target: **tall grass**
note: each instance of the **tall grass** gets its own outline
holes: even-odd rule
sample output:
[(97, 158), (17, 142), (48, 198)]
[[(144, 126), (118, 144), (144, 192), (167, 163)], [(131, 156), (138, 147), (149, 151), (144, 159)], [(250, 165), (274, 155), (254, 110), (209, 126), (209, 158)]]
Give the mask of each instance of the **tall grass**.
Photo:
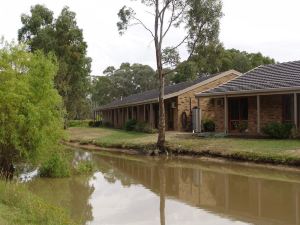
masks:
[(75, 224), (69, 217), (63, 209), (54, 206), (49, 204), (31, 193), (21, 184), (7, 183), (0, 181), (0, 224), (11, 225), (71, 225)]

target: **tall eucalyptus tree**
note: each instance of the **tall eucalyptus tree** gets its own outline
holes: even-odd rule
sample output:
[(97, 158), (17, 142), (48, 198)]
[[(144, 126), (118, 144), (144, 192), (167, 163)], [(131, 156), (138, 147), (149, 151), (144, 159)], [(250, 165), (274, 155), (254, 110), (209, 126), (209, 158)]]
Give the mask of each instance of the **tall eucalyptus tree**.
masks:
[[(159, 82), (159, 131), (157, 143), (157, 147), (161, 150), (165, 150), (165, 119), (164, 96), (165, 76), (169, 73), (174, 72), (171, 70), (165, 70), (163, 68), (178, 58), (178, 54), (175, 53), (179, 47), (185, 44), (188, 48), (189, 54), (187, 61), (190, 60), (196, 48), (200, 45), (204, 46), (214, 41), (218, 40), (219, 32), (219, 21), (222, 16), (222, 4), (221, 0), (135, 0), (140, 2), (144, 7), (146, 11), (152, 15), (152, 24), (149, 24), (140, 17), (133, 8), (126, 6), (122, 7), (118, 14), (120, 21), (116, 24), (121, 35), (131, 26), (136, 25), (142, 26), (151, 37), (155, 46), (155, 51), (157, 71)], [(172, 46), (165, 46), (165, 40), (168, 35), (175, 35), (176, 29), (185, 31), (182, 40)], [(163, 57), (163, 55), (170, 55), (167, 57)], [(164, 60), (166, 58), (169, 60)]]

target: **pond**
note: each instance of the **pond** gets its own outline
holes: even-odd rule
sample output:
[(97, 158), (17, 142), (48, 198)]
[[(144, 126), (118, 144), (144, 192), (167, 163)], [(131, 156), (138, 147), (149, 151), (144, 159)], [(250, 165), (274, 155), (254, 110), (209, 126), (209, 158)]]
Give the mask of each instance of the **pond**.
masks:
[(283, 171), (260, 167), (241, 165), (230, 162), (215, 162), (197, 159), (159, 158), (106, 153), (89, 153), (75, 150), (75, 159), (87, 158), (93, 161), (97, 170), (94, 174), (87, 176), (80, 176), (64, 179), (45, 179), (37, 178), (27, 183), (31, 191), (50, 202), (61, 206), (69, 210), (72, 218), (82, 224), (94, 225), (169, 225), (244, 224), (300, 224), (300, 173), (292, 170)]

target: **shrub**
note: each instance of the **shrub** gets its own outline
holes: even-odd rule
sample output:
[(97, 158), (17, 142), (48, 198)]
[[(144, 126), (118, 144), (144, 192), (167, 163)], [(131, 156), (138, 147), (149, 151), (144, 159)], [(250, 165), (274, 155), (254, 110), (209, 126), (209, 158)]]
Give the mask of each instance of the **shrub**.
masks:
[(68, 177), (70, 176), (70, 161), (69, 163), (68, 158), (65, 154), (56, 152), (54, 152), (50, 157), (40, 168), (39, 171), (40, 176), (43, 177), (57, 178)]
[(133, 119), (130, 120), (128, 120), (125, 124), (125, 128), (124, 126), (125, 130), (130, 131), (134, 131), (136, 127), (137, 123), (137, 121)]
[(215, 130), (215, 124), (212, 120), (208, 119), (209, 120), (204, 120), (203, 124), (203, 128), (205, 132), (214, 132)]
[(68, 123), (68, 127), (88, 127), (92, 121), (88, 120), (69, 120)]
[(275, 122), (273, 122), (268, 124), (262, 129), (263, 133), (271, 137), (271, 138), (280, 139), (286, 139), (290, 137), (292, 132), (293, 125), (289, 123), (283, 124)]
[(91, 127), (100, 127), (102, 125), (102, 121), (89, 121), (88, 126)]
[(143, 122), (137, 122), (134, 128), (135, 131), (140, 132), (144, 132), (146, 128), (147, 124)]
[(150, 134), (158, 132), (155, 129), (151, 128), (149, 124), (145, 122), (137, 122), (134, 128), (134, 131), (146, 133), (150, 133)]
[(94, 127), (100, 127), (102, 125), (102, 121), (97, 121), (94, 123)]
[(91, 161), (85, 160), (81, 160), (83, 161), (79, 161), (77, 165), (75, 166), (75, 170), (76, 174), (89, 174), (93, 172), (94, 170), (94, 165)]

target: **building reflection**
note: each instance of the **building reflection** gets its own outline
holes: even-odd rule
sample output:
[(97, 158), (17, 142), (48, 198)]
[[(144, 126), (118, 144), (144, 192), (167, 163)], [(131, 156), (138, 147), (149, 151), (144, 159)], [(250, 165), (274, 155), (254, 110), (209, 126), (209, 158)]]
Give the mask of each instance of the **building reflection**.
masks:
[(240, 175), (227, 174), (221, 171), (219, 172), (196, 168), (188, 168), (184, 166), (178, 166), (163, 160), (150, 160), (146, 162), (111, 156), (97, 156), (97, 162), (102, 165), (109, 163), (111, 176), (118, 180), (122, 180), (127, 186), (133, 183), (138, 183), (143, 185), (160, 196), (160, 203), (161, 225), (165, 225), (165, 198), (170, 198), (178, 200), (195, 207), (201, 208), (211, 212), (245, 222), (249, 222), (255, 224), (300, 224), (299, 208), (300, 204), (299, 194), (300, 190), (300, 184), (296, 182), (273, 180), (272, 178), (266, 179)]

